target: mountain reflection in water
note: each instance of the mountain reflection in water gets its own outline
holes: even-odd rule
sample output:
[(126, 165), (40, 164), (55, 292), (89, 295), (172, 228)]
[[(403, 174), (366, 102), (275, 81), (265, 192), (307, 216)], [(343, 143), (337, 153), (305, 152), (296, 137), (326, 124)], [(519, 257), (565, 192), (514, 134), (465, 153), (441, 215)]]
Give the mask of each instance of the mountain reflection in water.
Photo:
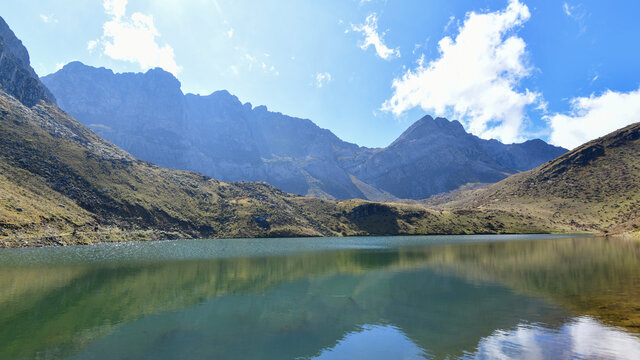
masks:
[(640, 341), (640, 256), (638, 243), (585, 237), (511, 236), (451, 237), (330, 238), (326, 239), (202, 240), (83, 247), (0, 251), (0, 359), (63, 358), (94, 359), (249, 358), (281, 359), (308, 358), (334, 359), (349, 358), (519, 358), (572, 357), (637, 358)]

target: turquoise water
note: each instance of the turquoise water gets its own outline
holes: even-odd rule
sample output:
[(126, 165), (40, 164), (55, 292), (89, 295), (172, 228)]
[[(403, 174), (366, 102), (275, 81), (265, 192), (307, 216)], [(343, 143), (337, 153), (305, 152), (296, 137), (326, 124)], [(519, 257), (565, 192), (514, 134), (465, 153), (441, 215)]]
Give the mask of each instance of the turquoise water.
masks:
[(457, 236), (226, 240), (194, 240), (112, 244), (59, 248), (0, 250), (0, 359), (307, 359), (560, 358), (640, 359), (640, 245), (636, 242), (616, 241), (593, 237), (534, 235), (504, 235), (496, 236)]

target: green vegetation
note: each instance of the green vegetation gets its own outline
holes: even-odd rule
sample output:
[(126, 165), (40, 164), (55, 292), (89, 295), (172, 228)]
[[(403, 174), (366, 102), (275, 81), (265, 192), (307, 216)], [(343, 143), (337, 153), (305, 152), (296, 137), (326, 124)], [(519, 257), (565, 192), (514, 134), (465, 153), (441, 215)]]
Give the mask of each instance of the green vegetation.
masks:
[(533, 170), (515, 175), (484, 189), (465, 191), (442, 200), (438, 199), (437, 207), (442, 209), (468, 207), (484, 210), (501, 210), (516, 214), (520, 214), (536, 218), (550, 228), (559, 229), (566, 231), (582, 231), (612, 233), (639, 233), (640, 227), (640, 123), (636, 123), (583, 145), (564, 155)]
[(640, 226), (640, 124), (635, 124), (584, 145), (534, 170), (515, 175), (489, 187), (464, 189), (422, 202), (379, 203), (361, 200), (333, 201), (290, 195), (264, 183), (224, 183), (196, 173), (166, 169), (137, 159), (99, 137), (52, 104), (42, 102), (30, 109), (0, 90), (0, 246), (8, 247), (77, 244), (111, 241), (213, 237), (359, 236), (366, 235), (584, 232), (639, 233)]
[(285, 193), (264, 183), (224, 183), (196, 173), (166, 169), (141, 161), (102, 139), (67, 115), (54, 105), (43, 103), (27, 108), (7, 94), (0, 92), (0, 181), (3, 185), (0, 195), (0, 243), (4, 247), (76, 244), (110, 241), (211, 237), (351, 236), (356, 235), (501, 233), (525, 232), (530, 233), (554, 231), (550, 227), (541, 225), (526, 215), (495, 211), (459, 210), (449, 211), (431, 210), (419, 205), (376, 203), (361, 200), (333, 201), (300, 197)]

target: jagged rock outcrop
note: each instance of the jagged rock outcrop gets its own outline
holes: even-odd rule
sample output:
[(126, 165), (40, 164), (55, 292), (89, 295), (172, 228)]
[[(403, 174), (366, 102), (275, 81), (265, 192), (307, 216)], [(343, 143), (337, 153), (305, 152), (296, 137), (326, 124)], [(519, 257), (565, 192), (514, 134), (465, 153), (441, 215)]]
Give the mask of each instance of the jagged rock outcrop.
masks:
[(48, 87), (58, 94), (60, 106), (100, 135), (127, 150), (137, 157), (167, 167), (197, 171), (224, 181), (265, 181), (289, 192), (331, 198), (343, 198), (365, 197), (353, 183), (338, 161), (338, 157), (353, 157), (360, 147), (341, 140), (328, 130), (322, 129), (309, 120), (295, 118), (268, 111), (265, 106), (254, 107), (248, 103), (243, 104), (234, 96), (225, 91), (218, 91), (206, 96), (181, 93), (179, 81), (170, 74), (159, 69), (150, 70), (143, 74), (114, 74), (111, 70), (86, 66), (78, 62), (71, 62), (56, 73), (43, 78)]
[(13, 96), (25, 105), (30, 107), (36, 104), (41, 100), (50, 103), (55, 102), (55, 98), (41, 82), (38, 76), (30, 65), (29, 55), (26, 49), (20, 41), (2, 18), (0, 16), (0, 82), (4, 91)]
[(311, 121), (268, 111), (265, 106), (254, 107), (223, 90), (204, 96), (181, 93), (179, 80), (159, 68), (143, 73), (114, 74), (110, 69), (92, 67), (73, 61), (54, 74), (43, 77), (43, 81), (56, 96), (61, 107), (96, 132), (140, 158), (167, 167), (197, 171), (225, 181), (265, 181), (288, 192), (333, 199), (362, 198), (377, 201), (393, 201), (399, 198), (422, 199), (432, 195), (453, 190), (470, 183), (493, 183), (517, 172), (530, 169), (563, 154), (567, 150), (549, 145), (541, 140), (533, 140), (520, 144), (505, 145), (495, 140), (484, 140), (467, 133), (459, 122), (426, 116), (415, 123), (391, 145), (382, 149), (369, 149), (342, 141), (330, 131), (319, 127)]

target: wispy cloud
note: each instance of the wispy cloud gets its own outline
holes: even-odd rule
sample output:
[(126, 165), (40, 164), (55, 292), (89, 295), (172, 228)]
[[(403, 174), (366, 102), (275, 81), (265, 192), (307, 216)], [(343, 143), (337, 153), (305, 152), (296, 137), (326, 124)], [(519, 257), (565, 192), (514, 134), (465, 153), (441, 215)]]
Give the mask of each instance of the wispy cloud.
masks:
[(317, 88), (321, 88), (326, 85), (332, 81), (332, 77), (330, 73), (326, 72), (322, 72), (324, 73), (317, 73), (315, 77), (315, 84)]
[(234, 28), (229, 25), (228, 21), (224, 20), (223, 23), (223, 24), (226, 29), (224, 32), (225, 35), (230, 39), (232, 38), (235, 32)]
[(570, 148), (574, 148), (586, 142), (638, 121), (640, 114), (640, 89), (629, 92), (619, 92), (608, 90), (598, 96), (593, 94), (588, 97), (579, 97), (571, 99), (571, 109), (568, 113), (551, 115), (546, 117), (551, 129), (550, 143)]
[(440, 57), (427, 63), (423, 57), (418, 61), (417, 68), (408, 70), (403, 76), (393, 81), (393, 96), (383, 104), (382, 109), (398, 115), (415, 107), (419, 107), (436, 115), (457, 117), (464, 122), (472, 133), (487, 138), (497, 138), (505, 142), (512, 142), (522, 140), (523, 124), (527, 106), (539, 104), (542, 100), (541, 94), (526, 89), (519, 90), (520, 82), (532, 73), (532, 68), (527, 63), (526, 43), (513, 32), (530, 18), (529, 8), (517, 0), (511, 0), (507, 8), (499, 11), (484, 13), (469, 12), (455, 37), (446, 36), (438, 42)]
[(58, 23), (58, 21), (53, 14), (49, 15), (41, 14), (39, 16), (44, 23)]
[(444, 28), (444, 32), (448, 32), (450, 29), (455, 23), (456, 18), (454, 16), (450, 16), (448, 21)]
[(385, 34), (378, 32), (378, 20), (376, 14), (372, 12), (366, 19), (364, 24), (358, 25), (351, 25), (351, 30), (364, 34), (364, 39), (360, 45), (360, 49), (366, 50), (369, 46), (373, 46), (378, 56), (383, 59), (387, 60), (396, 57), (400, 57), (400, 52), (398, 48), (392, 49), (385, 45), (383, 38)]
[(104, 24), (102, 38), (87, 42), (87, 50), (92, 51), (100, 47), (104, 54), (115, 60), (121, 60), (136, 63), (144, 70), (158, 66), (175, 75), (180, 72), (181, 67), (177, 65), (173, 48), (169, 44), (160, 45), (157, 41), (160, 35), (154, 24), (153, 17), (137, 12), (128, 17), (126, 13), (127, 0), (105, 0), (103, 4), (106, 14), (112, 18)]
[(272, 64), (268, 64), (268, 59), (271, 55), (267, 53), (264, 53), (261, 55), (254, 56), (247, 52), (242, 56), (248, 70), (261, 69), (264, 73), (268, 73), (277, 76), (280, 74), (276, 67)]
[(574, 20), (578, 24), (579, 28), (579, 35), (583, 34), (587, 30), (586, 21), (588, 14), (585, 9), (582, 4), (575, 5), (571, 5), (565, 1), (562, 6), (563, 11), (565, 15)]

